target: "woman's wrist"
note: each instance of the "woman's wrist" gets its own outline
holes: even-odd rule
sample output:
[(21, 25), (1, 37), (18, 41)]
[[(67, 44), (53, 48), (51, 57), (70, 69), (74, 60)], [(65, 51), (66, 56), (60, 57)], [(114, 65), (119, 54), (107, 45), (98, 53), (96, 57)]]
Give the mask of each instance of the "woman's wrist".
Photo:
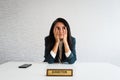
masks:
[(59, 43), (60, 41), (61, 40), (57, 39), (56, 38), (55, 43)]
[(59, 42), (55, 42), (54, 46), (52, 50), (54, 53), (57, 53), (58, 48), (59, 44)]
[(67, 53), (70, 49), (67, 41), (64, 41), (65, 52)]
[(68, 44), (67, 40), (63, 40), (63, 42), (65, 45)]
[(59, 42), (61, 41), (57, 41), (56, 40), (55, 45), (59, 45)]

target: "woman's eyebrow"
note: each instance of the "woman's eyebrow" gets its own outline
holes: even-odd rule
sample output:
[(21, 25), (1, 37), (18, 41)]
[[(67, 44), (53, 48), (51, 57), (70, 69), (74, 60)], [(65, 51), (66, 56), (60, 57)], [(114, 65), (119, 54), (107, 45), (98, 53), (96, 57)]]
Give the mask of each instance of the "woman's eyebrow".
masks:
[(56, 26), (56, 28), (59, 28), (59, 26)]
[(64, 28), (65, 28), (65, 26), (61, 27)]

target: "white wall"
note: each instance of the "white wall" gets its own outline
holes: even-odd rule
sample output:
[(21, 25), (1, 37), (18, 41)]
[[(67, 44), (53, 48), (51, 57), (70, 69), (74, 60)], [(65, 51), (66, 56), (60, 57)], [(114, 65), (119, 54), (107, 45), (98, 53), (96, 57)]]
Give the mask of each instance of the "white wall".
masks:
[(118, 0), (0, 0), (0, 63), (2, 63), (6, 61), (14, 60), (19, 61), (35, 61), (40, 62), (44, 60), (44, 37), (48, 35), (52, 23), (56, 18), (61, 17), (65, 18), (69, 23), (71, 27), (72, 35), (77, 38), (76, 39), (77, 43), (76, 47), (77, 51), (77, 61), (80, 62), (107, 62), (118, 65), (120, 66), (120, 36), (119, 38), (120, 30), (120, 1)]

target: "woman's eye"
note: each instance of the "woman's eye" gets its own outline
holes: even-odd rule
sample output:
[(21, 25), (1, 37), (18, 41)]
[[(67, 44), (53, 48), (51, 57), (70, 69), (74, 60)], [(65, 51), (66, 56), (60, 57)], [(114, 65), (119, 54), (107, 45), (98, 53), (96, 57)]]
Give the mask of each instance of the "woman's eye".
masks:
[(58, 30), (61, 30), (59, 29), (61, 28), (57, 27)]
[(62, 28), (65, 29), (65, 27)]

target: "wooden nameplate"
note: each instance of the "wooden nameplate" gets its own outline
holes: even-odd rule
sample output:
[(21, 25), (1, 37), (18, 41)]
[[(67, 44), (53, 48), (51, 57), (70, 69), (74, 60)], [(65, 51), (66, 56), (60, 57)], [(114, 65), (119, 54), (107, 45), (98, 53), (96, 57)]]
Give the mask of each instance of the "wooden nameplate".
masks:
[(73, 70), (71, 69), (47, 69), (46, 75), (49, 76), (73, 76)]

